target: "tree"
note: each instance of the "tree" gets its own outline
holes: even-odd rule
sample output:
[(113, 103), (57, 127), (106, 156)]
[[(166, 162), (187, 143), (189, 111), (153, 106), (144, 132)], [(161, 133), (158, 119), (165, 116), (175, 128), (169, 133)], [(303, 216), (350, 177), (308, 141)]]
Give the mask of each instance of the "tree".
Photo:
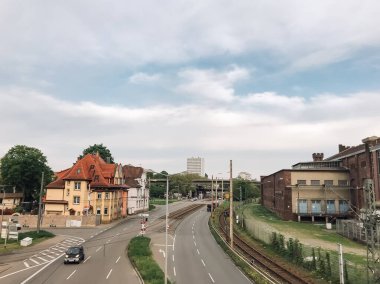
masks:
[(53, 172), (47, 164), (47, 159), (39, 149), (34, 148), (21, 145), (16, 145), (7, 152), (1, 160), (0, 171), (4, 183), (14, 186), (18, 189), (22, 190), (25, 201), (31, 201), (38, 198), (41, 185), (41, 177), (43, 171), (44, 173), (44, 186), (52, 181), (53, 176)]
[(181, 193), (184, 197), (185, 195), (186, 197), (189, 192), (194, 190), (194, 187), (192, 187), (192, 181), (196, 179), (202, 179), (202, 177), (197, 174), (176, 174), (171, 176), (170, 177), (170, 189), (172, 193), (176, 192)]
[(83, 154), (79, 156), (79, 159), (83, 158), (85, 155), (90, 154), (95, 154), (99, 153), (100, 156), (103, 160), (112, 164), (114, 163), (114, 159), (110, 151), (107, 147), (102, 144), (95, 144), (83, 150)]
[(251, 181), (240, 178), (237, 178), (233, 180), (234, 200), (240, 200), (240, 188), (242, 192), (242, 200), (245, 200), (251, 198), (255, 198), (260, 197), (260, 191), (259, 187), (251, 182)]

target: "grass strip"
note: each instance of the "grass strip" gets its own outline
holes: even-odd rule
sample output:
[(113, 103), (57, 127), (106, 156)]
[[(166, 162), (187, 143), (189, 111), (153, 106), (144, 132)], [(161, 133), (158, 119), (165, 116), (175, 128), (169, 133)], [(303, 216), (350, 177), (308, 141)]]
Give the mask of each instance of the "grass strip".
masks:
[(37, 231), (31, 231), (27, 232), (19, 233), (18, 237), (18, 241), (16, 240), (11, 239), (7, 240), (7, 244), (6, 249), (4, 246), (4, 239), (0, 239), (3, 243), (1, 244), (0, 245), (0, 254), (2, 254), (12, 252), (19, 249), (24, 248), (24, 247), (20, 245), (21, 240), (27, 237), (29, 237), (33, 239), (32, 241), (32, 245), (31, 246), (39, 243), (43, 241), (51, 238), (55, 236), (53, 233), (47, 231), (41, 230), (40, 230), (38, 234)]
[[(150, 238), (143, 236), (138, 236), (133, 238), (130, 242), (128, 246), (128, 256), (132, 263), (139, 272), (145, 283), (146, 284), (160, 284), (164, 283), (164, 273), (154, 259), (153, 260), (152, 252), (149, 245), (151, 240)], [(167, 283), (170, 283), (169, 279)]]

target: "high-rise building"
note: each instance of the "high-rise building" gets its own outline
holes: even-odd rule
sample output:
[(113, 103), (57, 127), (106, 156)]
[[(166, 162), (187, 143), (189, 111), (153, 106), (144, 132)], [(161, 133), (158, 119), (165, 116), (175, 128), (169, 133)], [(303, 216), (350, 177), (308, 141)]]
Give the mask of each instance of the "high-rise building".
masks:
[(187, 172), (190, 173), (195, 174), (199, 174), (200, 176), (204, 176), (204, 158), (196, 157), (190, 157), (192, 158), (187, 158)]

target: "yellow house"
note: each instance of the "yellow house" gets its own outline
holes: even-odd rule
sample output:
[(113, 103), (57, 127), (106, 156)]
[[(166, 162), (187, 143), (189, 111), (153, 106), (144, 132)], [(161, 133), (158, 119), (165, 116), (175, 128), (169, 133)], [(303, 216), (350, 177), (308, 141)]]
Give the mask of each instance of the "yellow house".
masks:
[(124, 183), (121, 164), (107, 164), (99, 155), (89, 154), (77, 161), (71, 168), (57, 173), (57, 179), (46, 186), (45, 211), (46, 215), (52, 214), (61, 215), (75, 215), (79, 216), (84, 215), (94, 214), (98, 215), (102, 223), (107, 223), (118, 218), (123, 217), (123, 206), (128, 206), (123, 202), (123, 198), (127, 200), (127, 187)]

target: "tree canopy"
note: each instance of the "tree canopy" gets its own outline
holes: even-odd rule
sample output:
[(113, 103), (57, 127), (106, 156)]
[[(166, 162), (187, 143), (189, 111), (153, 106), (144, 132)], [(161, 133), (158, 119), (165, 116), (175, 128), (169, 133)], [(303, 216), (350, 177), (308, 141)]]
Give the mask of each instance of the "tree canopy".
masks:
[(53, 172), (47, 164), (47, 159), (39, 149), (34, 148), (22, 145), (16, 145), (9, 150), (1, 160), (0, 170), (3, 182), (8, 185), (15, 186), (17, 190), (21, 189), (24, 195), (24, 201), (30, 201), (37, 199), (41, 185), (41, 176), (44, 171), (44, 186), (52, 181), (53, 176)]
[(79, 156), (80, 159), (84, 157), (85, 155), (90, 154), (94, 154), (99, 153), (100, 157), (105, 161), (113, 164), (114, 163), (114, 159), (110, 151), (107, 147), (102, 144), (94, 144), (94, 145), (87, 147), (89, 148), (84, 149), (82, 155)]
[(237, 178), (233, 180), (234, 200), (240, 200), (240, 190), (241, 188), (242, 197), (241, 195), (243, 201), (244, 200), (252, 198), (256, 198), (260, 197), (260, 189), (258, 186), (247, 180), (239, 178)]

